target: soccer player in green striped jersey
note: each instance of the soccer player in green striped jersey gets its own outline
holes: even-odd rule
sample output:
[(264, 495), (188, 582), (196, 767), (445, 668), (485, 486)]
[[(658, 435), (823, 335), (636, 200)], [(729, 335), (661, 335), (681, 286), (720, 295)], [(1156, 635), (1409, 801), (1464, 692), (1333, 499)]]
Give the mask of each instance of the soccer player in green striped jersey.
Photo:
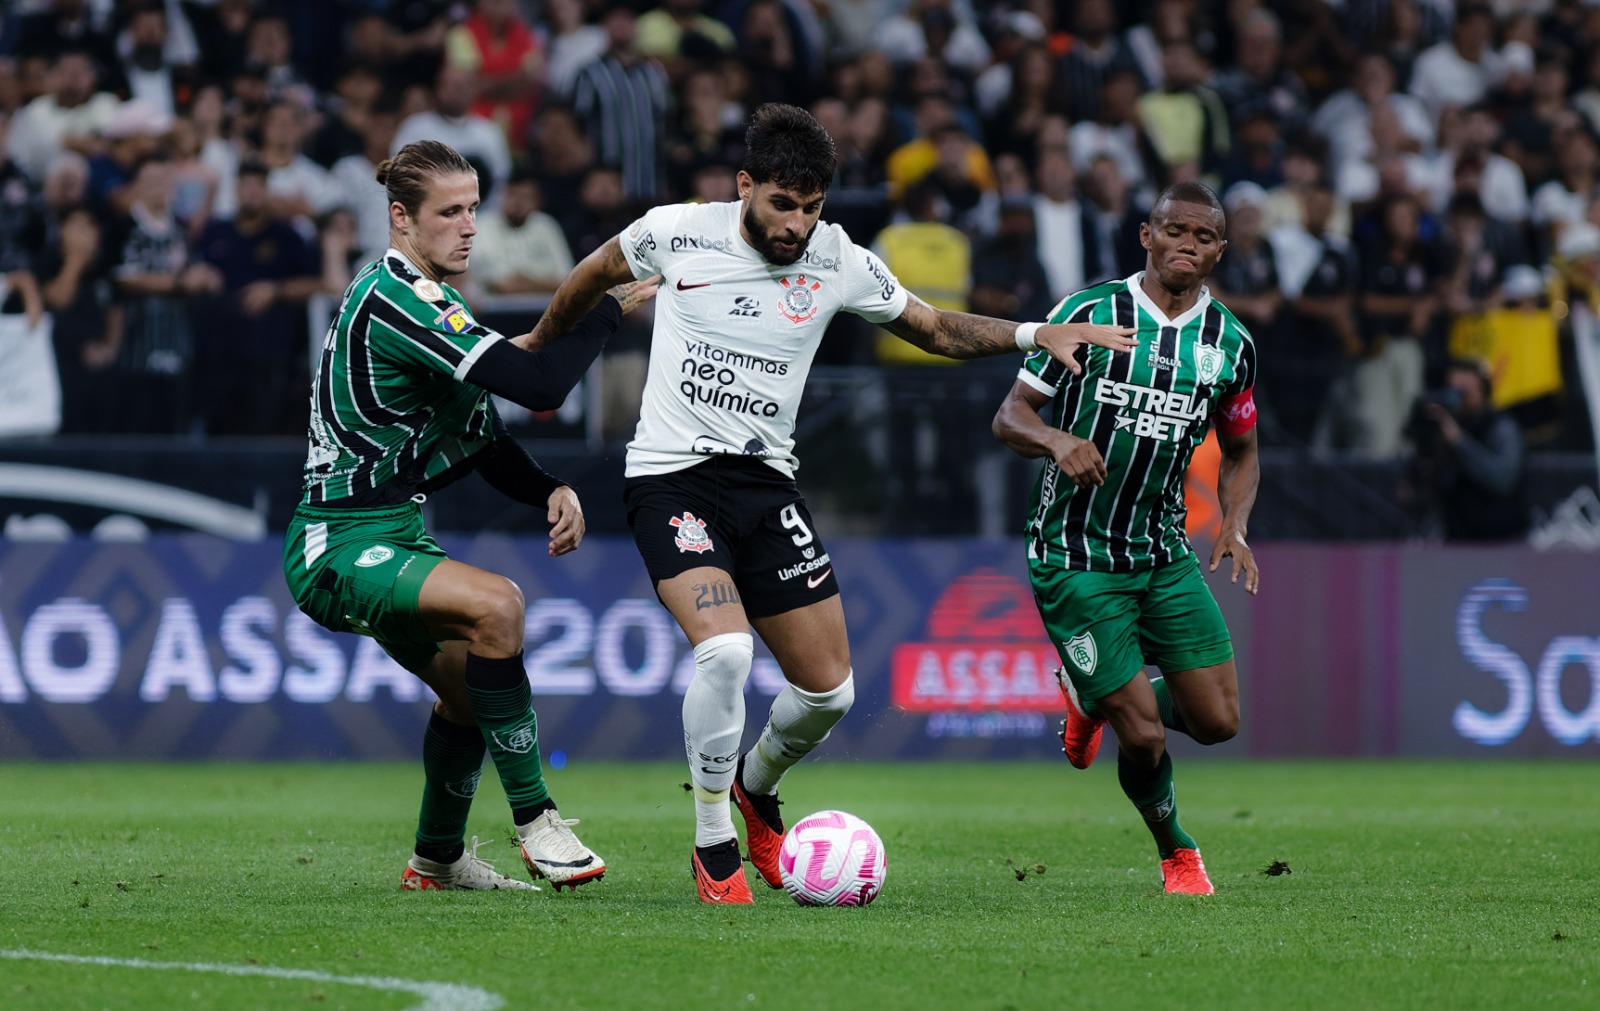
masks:
[(423, 740), (424, 789), (414, 852), (400, 880), (406, 890), (535, 888), (500, 873), (463, 843), (467, 817), (487, 749), (509, 800), (524, 862), (531, 874), (561, 888), (600, 878), (606, 867), (561, 818), (542, 778), (531, 695), (522, 659), (524, 602), (520, 589), (504, 576), (449, 559), (424, 528), (420, 503), (429, 494), (474, 471), (515, 501), (544, 510), (552, 529), (548, 549), (552, 557), (577, 549), (585, 530), (581, 507), (573, 488), (544, 471), (509, 434), (492, 405), (491, 392), (538, 411), (559, 407), (628, 310), (655, 293), (653, 279), (617, 287), (567, 333), (538, 345), (530, 333), (508, 340), (475, 320), (462, 295), (444, 281), (468, 269), (479, 199), (477, 175), (461, 154), (436, 140), (409, 144), (377, 169), (389, 201), (392, 247), (353, 279), (327, 332), (312, 389), (304, 495), (285, 538), (284, 573), (299, 608), (323, 627), (373, 636), (389, 655), (428, 684), (438, 697)]
[[(1244, 535), (1259, 483), (1254, 401), (1255, 349), (1249, 333), (1203, 286), (1226, 246), (1224, 212), (1213, 191), (1198, 183), (1178, 183), (1162, 193), (1140, 233), (1148, 253), (1145, 271), (1072, 294), (1053, 311), (1049, 322), (1092, 322), (1135, 327), (1139, 343), (1131, 355), (1111, 355), (1093, 347), (1079, 350), (1083, 372), (1077, 376), (1043, 355), (1030, 355), (994, 422), (995, 435), (1023, 457), (1045, 457), (1026, 530), (1030, 575), (1042, 618), (1064, 664), (1057, 673), (1067, 705), (1062, 748), (1073, 765), (1085, 769), (1095, 757), (1106, 722), (1117, 732), (1119, 782), (1156, 839), (1166, 892), (1204, 895), (1214, 891), (1195, 842), (1180, 826), (1165, 733), (1170, 728), (1207, 745), (1232, 738), (1240, 720), (1232, 641), (1184, 531), (1184, 472), (1210, 426), (1215, 426), (1223, 456), (1217, 489), (1225, 517), (1207, 566), (1214, 573), (1224, 557), (1232, 557), (1232, 581), (1255, 595), (1260, 575)], [(1159, 666), (1164, 677), (1146, 678), (1145, 665)]]

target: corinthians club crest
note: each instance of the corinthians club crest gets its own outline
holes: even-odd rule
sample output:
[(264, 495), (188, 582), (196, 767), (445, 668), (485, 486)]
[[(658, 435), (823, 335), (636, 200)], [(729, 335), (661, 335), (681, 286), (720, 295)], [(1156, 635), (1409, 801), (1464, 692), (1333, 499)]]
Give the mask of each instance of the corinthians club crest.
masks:
[(673, 541), (681, 552), (692, 552), (698, 554), (712, 549), (713, 545), (707, 532), (705, 522), (696, 518), (686, 510), (681, 517), (670, 517), (669, 524), (678, 530)]
[(783, 316), (797, 324), (805, 322), (814, 317), (818, 310), (818, 303), (814, 293), (822, 286), (818, 281), (808, 281), (806, 275), (801, 274), (792, 280), (788, 278), (781, 278), (777, 281), (784, 290), (780, 305), (780, 311)]
[(1195, 347), (1197, 374), (1201, 383), (1208, 385), (1214, 384), (1220, 375), (1224, 362), (1224, 353), (1217, 347), (1202, 344)]

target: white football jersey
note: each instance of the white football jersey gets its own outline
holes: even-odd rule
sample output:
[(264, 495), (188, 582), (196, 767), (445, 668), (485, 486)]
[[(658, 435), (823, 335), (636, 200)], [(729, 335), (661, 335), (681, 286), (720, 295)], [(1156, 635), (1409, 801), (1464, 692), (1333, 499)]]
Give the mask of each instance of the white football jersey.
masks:
[(740, 236), (741, 202), (724, 203), (667, 205), (649, 211), (618, 238), (625, 256), (637, 279), (661, 274), (648, 373), (638, 428), (627, 448), (625, 474), (629, 477), (673, 472), (720, 453), (758, 457), (791, 477), (796, 465), (793, 436), (799, 402), (816, 351), (831, 318), (842, 309), (881, 324), (902, 315), (907, 293), (876, 255), (854, 244), (839, 226), (818, 222), (802, 259), (789, 267), (771, 264)]

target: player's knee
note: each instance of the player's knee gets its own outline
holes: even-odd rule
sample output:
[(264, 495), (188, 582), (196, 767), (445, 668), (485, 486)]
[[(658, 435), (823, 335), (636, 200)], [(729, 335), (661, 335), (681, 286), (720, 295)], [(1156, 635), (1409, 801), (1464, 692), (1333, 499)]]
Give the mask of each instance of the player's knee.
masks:
[(1165, 729), (1159, 722), (1151, 723), (1141, 721), (1131, 726), (1119, 726), (1115, 728), (1119, 749), (1133, 761), (1152, 767), (1158, 763), (1165, 748)]
[(855, 692), (852, 671), (847, 670), (843, 681), (833, 688), (823, 692), (809, 692), (795, 687), (796, 695), (808, 710), (831, 723), (836, 722), (844, 716), (854, 704)]
[(726, 633), (710, 637), (694, 647), (695, 679), (708, 687), (741, 691), (753, 663), (753, 640), (750, 633)]
[(476, 602), (474, 626), (477, 641), (480, 646), (493, 648), (511, 654), (521, 650), (525, 623), (525, 598), (516, 583), (503, 576), (487, 581)]
[(1233, 738), (1237, 734), (1239, 726), (1239, 715), (1236, 709), (1230, 712), (1209, 714), (1198, 720), (1190, 722), (1189, 728), (1191, 737), (1199, 743), (1206, 745), (1220, 744)]

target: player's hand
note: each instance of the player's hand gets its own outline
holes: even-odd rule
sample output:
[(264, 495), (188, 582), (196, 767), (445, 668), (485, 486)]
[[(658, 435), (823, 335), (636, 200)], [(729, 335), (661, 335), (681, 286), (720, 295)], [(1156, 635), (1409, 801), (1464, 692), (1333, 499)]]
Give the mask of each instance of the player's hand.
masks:
[(653, 297), (658, 293), (661, 275), (657, 274), (649, 278), (618, 285), (608, 290), (607, 293), (617, 300), (621, 309), (621, 313), (625, 315)]
[(1231, 583), (1238, 584), (1242, 572), (1245, 578), (1244, 588), (1250, 595), (1257, 595), (1259, 587), (1259, 571), (1252, 552), (1241, 531), (1225, 528), (1212, 547), (1208, 571), (1215, 572), (1224, 556), (1232, 556), (1232, 566)]
[(1054, 458), (1063, 473), (1069, 477), (1078, 488), (1103, 485), (1107, 472), (1102, 456), (1093, 442), (1063, 432), (1055, 447)]
[(568, 486), (561, 486), (549, 495), (547, 520), (552, 526), (549, 544), (549, 554), (553, 557), (573, 551), (579, 546), (586, 530), (582, 509), (576, 492)]
[(1035, 343), (1061, 362), (1075, 375), (1082, 375), (1082, 367), (1074, 357), (1081, 346), (1092, 344), (1107, 348), (1115, 352), (1128, 352), (1138, 345), (1135, 328), (1098, 324), (1079, 323), (1075, 324), (1047, 324), (1040, 327), (1035, 335)]

